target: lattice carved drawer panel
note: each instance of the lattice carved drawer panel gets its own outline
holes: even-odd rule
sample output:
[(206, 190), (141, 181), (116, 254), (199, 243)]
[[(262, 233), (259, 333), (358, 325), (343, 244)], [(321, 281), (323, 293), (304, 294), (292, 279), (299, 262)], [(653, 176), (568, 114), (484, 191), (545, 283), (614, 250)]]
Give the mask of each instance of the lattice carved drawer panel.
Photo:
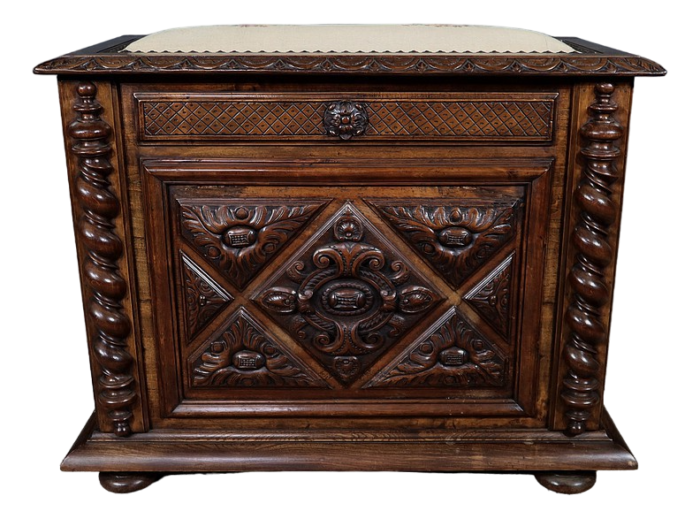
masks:
[(273, 97), (261, 94), (244, 94), (154, 93), (136, 92), (140, 140), (152, 143), (183, 140), (230, 141), (289, 139), (300, 141), (338, 141), (330, 138), (340, 135), (364, 141), (398, 140), (453, 141), (469, 142), (498, 141), (517, 143), (531, 142), (546, 143), (552, 140), (557, 93), (512, 94), (507, 95), (468, 93), (435, 95), (427, 96), (415, 93), (357, 94), (320, 94), (314, 95), (278, 94)]

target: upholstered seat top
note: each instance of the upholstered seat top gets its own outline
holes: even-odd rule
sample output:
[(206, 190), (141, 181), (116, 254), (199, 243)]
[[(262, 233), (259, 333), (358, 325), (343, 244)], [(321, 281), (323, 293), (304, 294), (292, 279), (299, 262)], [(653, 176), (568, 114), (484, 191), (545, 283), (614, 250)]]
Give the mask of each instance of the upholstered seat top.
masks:
[(171, 29), (146, 36), (131, 43), (121, 52), (142, 53), (386, 53), (576, 53), (576, 50), (559, 40), (541, 33), (520, 29), (496, 27), (460, 25), (240, 25), (236, 26), (206, 26)]

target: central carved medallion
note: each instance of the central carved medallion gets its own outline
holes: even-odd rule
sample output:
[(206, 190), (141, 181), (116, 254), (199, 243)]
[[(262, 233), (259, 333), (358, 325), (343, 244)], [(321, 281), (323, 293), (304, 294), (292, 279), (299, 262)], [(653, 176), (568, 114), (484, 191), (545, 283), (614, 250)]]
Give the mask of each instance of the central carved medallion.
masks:
[(350, 384), (373, 362), (442, 299), (435, 290), (381, 235), (359, 212), (352, 204), (347, 203), (331, 219), (301, 250), (254, 298), (273, 319), (282, 326), (343, 383)]

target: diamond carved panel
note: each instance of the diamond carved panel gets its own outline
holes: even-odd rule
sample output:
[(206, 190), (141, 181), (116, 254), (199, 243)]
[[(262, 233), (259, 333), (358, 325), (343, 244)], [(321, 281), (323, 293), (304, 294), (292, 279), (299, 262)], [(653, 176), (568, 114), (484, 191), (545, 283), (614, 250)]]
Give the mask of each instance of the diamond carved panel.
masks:
[(299, 102), (271, 102), (204, 100), (206, 101), (177, 101), (143, 102), (141, 107), (144, 123), (144, 133), (148, 136), (200, 135), (209, 136), (275, 136), (312, 135), (323, 134), (322, 117), (325, 107), (322, 103)]
[(180, 224), (182, 237), (196, 249), (206, 261), (218, 269), (220, 273), (238, 288), (244, 288), (271, 258), (295, 235), (296, 235), (328, 201), (291, 200), (285, 205), (280, 205), (278, 200), (223, 199), (221, 200), (208, 200), (180, 201)]
[(202, 330), (210, 321), (214, 319), (227, 304), (234, 298), (208, 276), (204, 270), (185, 254), (180, 252), (183, 277), (184, 305), (187, 335), (190, 340)]
[(259, 290), (254, 299), (267, 313), (345, 385), (351, 384), (381, 355), (422, 319), (443, 297), (382, 235), (360, 212), (354, 205), (348, 202), (301, 248), (299, 252)]
[(385, 221), (454, 288), (461, 286), (471, 274), (484, 264), (499, 250), (515, 237), (523, 212), (518, 210), (522, 199), (500, 199), (494, 200), (446, 200), (440, 205), (427, 201), (369, 199), (368, 202)]
[(396, 360), (381, 370), (363, 387), (370, 388), (403, 387), (469, 388), (492, 387), (503, 387), (506, 382), (506, 359), (496, 346), (483, 336), (469, 320), (453, 307), (413, 344), (398, 356)]
[(511, 303), (513, 271), (513, 255), (511, 255), (493, 271), (490, 273), (469, 292), (462, 298), (477, 311), (482, 318), (506, 339), (510, 340), (511, 328)]
[(209, 341), (204, 351), (195, 354), (190, 362), (191, 382), (196, 387), (219, 387), (224, 386), (245, 388), (264, 387), (314, 387), (327, 388), (328, 386), (323, 380), (285, 348), (274, 340), (264, 332), (264, 326), (244, 309), (240, 308), (231, 317), (222, 331)]
[[(506, 98), (482, 99), (479, 95), (464, 93), (443, 95), (441, 99), (413, 94), (394, 93), (381, 100), (371, 95), (355, 95), (346, 101), (361, 108), (367, 124), (363, 139), (424, 139), (532, 141), (549, 141), (552, 136), (556, 100), (549, 95), (536, 93), (519, 95), (509, 94)], [(189, 93), (149, 94), (139, 93), (140, 126), (143, 138), (151, 141), (196, 138), (208, 140), (274, 139), (279, 137), (313, 139), (327, 139), (327, 132), (323, 122), (325, 113), (330, 106), (345, 98), (343, 94), (320, 95), (323, 99), (277, 94), (278, 100), (268, 100), (265, 96), (244, 94), (200, 95)]]

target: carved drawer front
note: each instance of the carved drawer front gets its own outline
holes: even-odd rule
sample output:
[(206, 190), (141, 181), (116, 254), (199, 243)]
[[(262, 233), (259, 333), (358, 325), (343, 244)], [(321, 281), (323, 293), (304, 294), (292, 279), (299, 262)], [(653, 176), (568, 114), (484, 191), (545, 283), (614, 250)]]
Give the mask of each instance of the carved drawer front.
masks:
[[(156, 261), (151, 267), (154, 277), (163, 273), (171, 279), (172, 295), (163, 284), (155, 283), (154, 304), (162, 326), (159, 337), (163, 396), (174, 416), (199, 414), (282, 413), (358, 415), (453, 414), (527, 416), (535, 398), (529, 391), (536, 379), (535, 353), (539, 307), (538, 297), (522, 298), (524, 285), (541, 286), (542, 270), (524, 268), (539, 259), (542, 248), (528, 245), (542, 242), (546, 225), (541, 198), (547, 185), (548, 166), (530, 163), (516, 170), (477, 165), (446, 168), (442, 187), (425, 187), (424, 172), (420, 166), (316, 165), (307, 186), (268, 188), (267, 181), (283, 181), (295, 166), (244, 164), (229, 161), (171, 162), (146, 161), (144, 172), (148, 192), (165, 194), (159, 205), (150, 209), (148, 236)], [(417, 182), (409, 189), (388, 183), (368, 189), (366, 178), (377, 184), (392, 171)], [(332, 185), (326, 178), (343, 178), (348, 185)], [(512, 184), (492, 182), (505, 176), (514, 179)]]
[(151, 143), (182, 141), (237, 142), (279, 140), (335, 142), (353, 140), (365, 142), (393, 140), (462, 142), (547, 143), (552, 140), (557, 93), (492, 93), (426, 94), (412, 93), (352, 94), (338, 93), (309, 95), (299, 94), (254, 94), (232, 93), (136, 92), (135, 96), (140, 141)]

